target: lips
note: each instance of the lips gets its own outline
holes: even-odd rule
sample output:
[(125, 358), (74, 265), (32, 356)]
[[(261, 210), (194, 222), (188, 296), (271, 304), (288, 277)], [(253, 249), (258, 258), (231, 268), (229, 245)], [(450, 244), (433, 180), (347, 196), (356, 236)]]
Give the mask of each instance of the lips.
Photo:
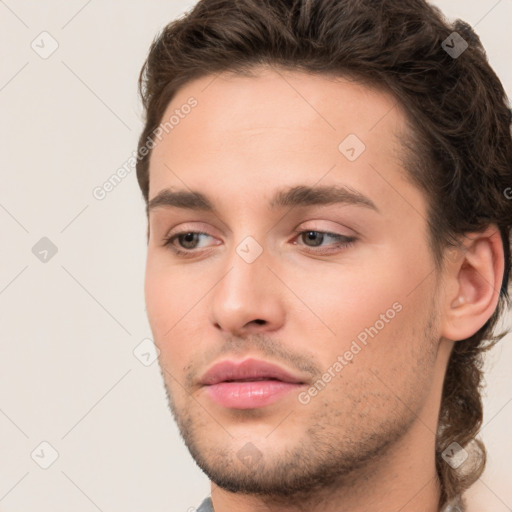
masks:
[(301, 384), (305, 383), (301, 379), (276, 365), (260, 360), (250, 358), (238, 363), (227, 360), (216, 364), (205, 373), (201, 379), (200, 384), (208, 386), (218, 384), (224, 382), (233, 382), (266, 381), (273, 380), (295, 384)]
[(250, 358), (240, 362), (226, 360), (216, 364), (205, 373), (200, 381), (207, 396), (217, 404), (226, 409), (253, 409), (266, 407), (282, 399), (293, 391), (300, 389), (304, 384), (303, 380), (278, 366), (264, 361)]

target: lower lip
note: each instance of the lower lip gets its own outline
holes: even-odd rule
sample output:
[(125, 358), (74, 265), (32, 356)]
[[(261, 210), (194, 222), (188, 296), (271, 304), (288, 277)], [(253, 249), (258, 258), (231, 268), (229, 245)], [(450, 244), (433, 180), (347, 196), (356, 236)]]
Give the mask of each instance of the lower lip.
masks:
[(298, 390), (302, 385), (274, 380), (266, 380), (268, 381), (223, 382), (216, 384), (207, 386), (207, 393), (215, 402), (227, 408), (240, 409), (252, 409), (261, 407), (272, 404), (293, 390)]

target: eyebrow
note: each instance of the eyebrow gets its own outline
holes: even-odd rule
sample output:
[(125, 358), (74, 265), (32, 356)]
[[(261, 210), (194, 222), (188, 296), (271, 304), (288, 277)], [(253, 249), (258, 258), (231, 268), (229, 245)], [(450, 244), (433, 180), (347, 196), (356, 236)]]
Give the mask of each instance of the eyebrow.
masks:
[[(345, 186), (312, 186), (298, 185), (287, 189), (279, 190), (274, 194), (269, 203), (270, 210), (274, 210), (279, 208), (334, 204), (338, 203), (359, 206), (380, 212), (372, 200), (353, 188)], [(175, 190), (166, 188), (162, 190), (148, 202), (148, 212), (159, 207), (172, 207), (218, 213), (211, 200), (205, 195), (197, 191)]]

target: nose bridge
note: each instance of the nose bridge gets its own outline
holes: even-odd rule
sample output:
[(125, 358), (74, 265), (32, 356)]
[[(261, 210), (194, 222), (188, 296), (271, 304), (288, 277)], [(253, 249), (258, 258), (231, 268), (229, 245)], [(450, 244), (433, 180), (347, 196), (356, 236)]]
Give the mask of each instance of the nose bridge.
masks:
[(246, 296), (251, 295), (253, 301), (257, 301), (261, 291), (263, 291), (265, 282), (269, 271), (266, 265), (268, 258), (268, 251), (264, 249), (262, 244), (253, 237), (249, 235), (242, 238), (241, 242), (233, 244), (226, 259), (225, 268), (227, 272), (217, 288), (219, 293), (225, 301), (230, 302), (232, 308), (238, 303), (242, 304)]
[(270, 251), (252, 235), (245, 235), (239, 243), (233, 243), (225, 260), (222, 273), (223, 277), (216, 286), (212, 298), (212, 309), (215, 323), (228, 330), (240, 330), (246, 323), (256, 320), (264, 320), (273, 324), (281, 311), (275, 287), (268, 281), (275, 278), (267, 267)]

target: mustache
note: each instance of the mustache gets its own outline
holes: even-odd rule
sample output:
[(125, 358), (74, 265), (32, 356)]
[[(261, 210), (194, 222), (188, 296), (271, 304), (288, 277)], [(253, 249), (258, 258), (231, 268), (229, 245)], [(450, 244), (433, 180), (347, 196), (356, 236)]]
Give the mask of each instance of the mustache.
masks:
[(201, 352), (185, 369), (185, 385), (189, 388), (193, 386), (201, 372), (222, 356), (232, 356), (241, 357), (245, 355), (271, 361), (277, 364), (281, 363), (291, 368), (314, 377), (322, 373), (320, 366), (316, 361), (312, 350), (298, 352), (277, 339), (261, 333), (257, 333), (242, 337), (232, 336), (208, 347), (202, 347)]

